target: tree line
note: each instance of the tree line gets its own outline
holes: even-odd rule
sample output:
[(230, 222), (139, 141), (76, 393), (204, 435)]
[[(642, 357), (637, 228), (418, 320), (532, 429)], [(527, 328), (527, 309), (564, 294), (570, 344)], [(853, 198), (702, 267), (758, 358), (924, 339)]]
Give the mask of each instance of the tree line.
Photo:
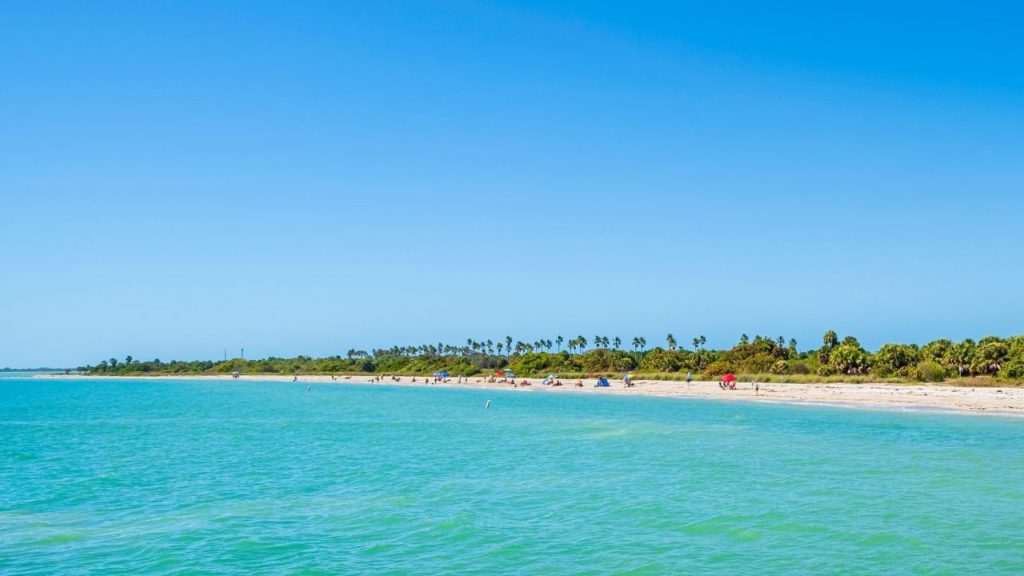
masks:
[(122, 361), (112, 358), (78, 369), (84, 373), (120, 375), (141, 374), (228, 374), (236, 371), (245, 374), (375, 374), (424, 375), (439, 371), (468, 376), (508, 369), (521, 376), (540, 377), (552, 373), (565, 377), (602, 374), (612, 376), (634, 370), (637, 375), (679, 380), (691, 373), (696, 378), (716, 379), (729, 372), (764, 380), (787, 381), (837, 380), (858, 381), (885, 379), (938, 382), (954, 378), (971, 378), (977, 380), (1024, 380), (1024, 337), (968, 339), (958, 342), (942, 339), (924, 344), (885, 344), (873, 353), (865, 349), (854, 336), (841, 337), (831, 329), (824, 334), (820, 348), (799, 351), (796, 340), (742, 335), (733, 348), (717, 350), (705, 348), (706, 338), (698, 335), (689, 341), (690, 347), (682, 346), (672, 334), (665, 336), (664, 345), (649, 348), (645, 337), (633, 337), (628, 346), (621, 338), (604, 336), (544, 339), (531, 342), (516, 341), (512, 338), (477, 340), (469, 337), (462, 345), (434, 343), (366, 350), (350, 349), (343, 355), (315, 358), (304, 356), (247, 360), (239, 358), (217, 361), (140, 361), (128, 356)]

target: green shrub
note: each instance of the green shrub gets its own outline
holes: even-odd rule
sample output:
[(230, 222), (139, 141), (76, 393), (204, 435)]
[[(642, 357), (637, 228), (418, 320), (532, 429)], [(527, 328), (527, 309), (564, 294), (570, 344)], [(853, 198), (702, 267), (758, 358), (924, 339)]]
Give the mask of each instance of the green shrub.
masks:
[(830, 364), (822, 364), (818, 369), (817, 374), (820, 376), (832, 376), (838, 373), (838, 370)]
[(779, 360), (774, 363), (771, 368), (770, 371), (771, 374), (782, 375), (789, 373), (789, 368), (785, 361)]
[(810, 374), (811, 371), (807, 364), (803, 362), (794, 362), (789, 365), (788, 373), (793, 374), (798, 374), (803, 375)]
[(882, 376), (887, 376), (897, 373), (902, 369), (906, 367), (914, 368), (921, 359), (921, 354), (917, 347), (912, 345), (886, 344), (881, 347), (874, 355), (872, 362), (872, 368), (874, 373)]
[(915, 379), (924, 382), (940, 382), (944, 380), (946, 375), (945, 370), (942, 366), (932, 361), (925, 361), (918, 364), (915, 371)]
[(659, 349), (655, 349), (645, 355), (639, 368), (643, 371), (648, 372), (674, 372), (679, 370), (680, 366), (679, 358), (677, 354)]
[(722, 361), (717, 361), (708, 365), (704, 371), (705, 374), (710, 378), (719, 378), (727, 373), (734, 372), (733, 368), (728, 362)]
[(971, 366), (972, 373), (981, 374), (993, 374), (998, 371), (1000, 366), (1008, 352), (1009, 348), (1005, 343), (993, 340), (993, 336), (982, 340), (974, 355), (974, 359)]
[(1002, 366), (999, 372), (1000, 376), (1008, 378), (1020, 379), (1024, 378), (1024, 359), (1017, 358), (1007, 363)]

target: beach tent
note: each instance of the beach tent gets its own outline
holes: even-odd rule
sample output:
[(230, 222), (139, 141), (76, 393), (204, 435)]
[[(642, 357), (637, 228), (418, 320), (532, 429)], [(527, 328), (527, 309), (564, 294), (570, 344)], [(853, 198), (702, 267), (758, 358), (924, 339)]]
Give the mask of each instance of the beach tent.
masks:
[(595, 387), (608, 387), (610, 386), (609, 381), (604, 376), (600, 377), (595, 385)]
[(734, 374), (732, 373), (727, 373), (722, 379), (723, 382), (734, 382), (737, 380)]

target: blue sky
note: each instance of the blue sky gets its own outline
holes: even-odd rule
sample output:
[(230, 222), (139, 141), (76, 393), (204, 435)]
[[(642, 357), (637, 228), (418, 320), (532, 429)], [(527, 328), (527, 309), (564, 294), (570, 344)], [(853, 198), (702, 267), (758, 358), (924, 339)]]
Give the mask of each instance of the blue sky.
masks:
[(743, 333), (797, 338), (802, 348), (817, 346), (825, 329), (858, 336), (865, 345), (1021, 333), (1024, 275), (1024, 48), (1018, 32), (1024, 9), (1011, 3), (875, 2), (629, 2), (224, 2), (8, 2), (0, 6), (0, 366), (77, 365), (108, 357), (215, 358), (244, 346), (248, 356), (327, 355), (376, 346), (504, 337), (644, 336), (653, 344), (672, 331), (683, 343), (702, 333), (712, 346), (730, 345)]

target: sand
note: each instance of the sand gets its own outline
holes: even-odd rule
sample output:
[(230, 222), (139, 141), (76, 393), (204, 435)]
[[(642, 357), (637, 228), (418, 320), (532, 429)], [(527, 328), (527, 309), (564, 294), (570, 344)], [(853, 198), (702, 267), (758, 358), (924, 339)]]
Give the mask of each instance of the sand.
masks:
[[(738, 382), (735, 390), (722, 390), (717, 382), (695, 381), (691, 383), (670, 381), (637, 380), (634, 387), (626, 388), (621, 381), (613, 381), (608, 388), (595, 388), (595, 379), (584, 379), (582, 388), (574, 386), (575, 380), (563, 380), (561, 387), (542, 385), (540, 378), (516, 379), (517, 384), (528, 381), (530, 386), (517, 386), (501, 381), (491, 383), (482, 377), (472, 377), (459, 382), (455, 377), (444, 383), (434, 383), (432, 378), (417, 377), (403, 376), (397, 381), (385, 376), (378, 385), (452, 387), (508, 390), (525, 393), (574, 393), (711, 399), (725, 401), (748, 401), (799, 404), (815, 404), (882, 409), (951, 411), (968, 413), (1024, 416), (1024, 388), (1008, 387), (960, 387), (948, 385), (874, 384), (806, 384), (760, 383), (742, 382)], [(298, 375), (298, 382), (328, 384), (368, 384), (367, 375), (342, 376)], [(267, 381), (290, 382), (294, 377), (283, 375), (243, 375), (237, 381)], [(166, 379), (234, 380), (231, 375), (217, 376), (156, 376), (124, 378)], [(76, 375), (40, 375), (41, 378), (84, 378)]]

